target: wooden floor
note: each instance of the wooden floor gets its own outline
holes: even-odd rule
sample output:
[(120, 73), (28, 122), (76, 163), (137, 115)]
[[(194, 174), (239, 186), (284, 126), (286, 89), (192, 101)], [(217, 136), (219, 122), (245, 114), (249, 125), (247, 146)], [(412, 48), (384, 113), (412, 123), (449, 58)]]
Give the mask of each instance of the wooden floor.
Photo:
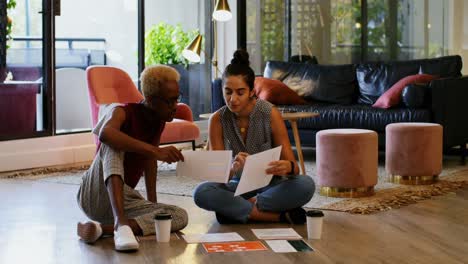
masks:
[[(0, 180), (0, 263), (224, 263), (409, 263), (468, 263), (468, 189), (400, 209), (367, 216), (353, 215), (336, 212), (325, 212), (322, 240), (307, 240), (317, 251), (309, 253), (295, 253), (279, 254), (268, 251), (240, 253), (222, 253), (206, 254), (201, 245), (187, 244), (173, 235), (170, 244), (157, 244), (153, 236), (144, 238), (140, 241), (140, 250), (134, 253), (119, 253), (113, 250), (113, 238), (100, 239), (95, 245), (88, 245), (79, 240), (76, 234), (76, 222), (87, 219), (77, 206), (75, 195), (78, 187), (74, 185), (14, 180)], [(287, 227), (280, 224), (232, 225), (219, 225), (212, 214), (196, 207), (190, 197), (159, 195), (160, 202), (176, 204), (188, 210), (190, 218), (189, 226), (182, 231), (186, 233), (227, 232), (236, 231), (247, 240), (257, 240), (250, 229), (264, 227)], [(295, 230), (305, 238), (305, 226), (294, 226)]]

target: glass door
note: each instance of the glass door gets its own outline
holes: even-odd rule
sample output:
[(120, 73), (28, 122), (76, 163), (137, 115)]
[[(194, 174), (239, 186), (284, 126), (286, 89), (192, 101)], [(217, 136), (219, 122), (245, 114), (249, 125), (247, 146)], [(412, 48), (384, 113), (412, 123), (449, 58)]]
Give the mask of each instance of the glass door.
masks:
[(48, 105), (49, 101), (45, 97), (48, 88), (44, 78), (44, 59), (48, 53), (44, 48), (48, 41), (46, 35), (51, 32), (44, 32), (45, 24), (51, 20), (46, 20), (46, 14), (42, 11), (49, 2), (40, 0), (6, 0), (6, 6), (0, 6), (1, 11), (6, 13), (6, 31), (1, 34), (0, 71), (0, 140), (34, 137), (47, 134), (49, 125)]
[(86, 75), (86, 69), (91, 66), (104, 65), (120, 68), (130, 75), (137, 86), (138, 80), (138, 2), (130, 0), (82, 0), (78, 1), (70, 0), (61, 0), (61, 6), (60, 15), (55, 17), (55, 58), (56, 62), (55, 73), (56, 80), (55, 99), (55, 133), (60, 134), (90, 131), (92, 127), (91, 115)]

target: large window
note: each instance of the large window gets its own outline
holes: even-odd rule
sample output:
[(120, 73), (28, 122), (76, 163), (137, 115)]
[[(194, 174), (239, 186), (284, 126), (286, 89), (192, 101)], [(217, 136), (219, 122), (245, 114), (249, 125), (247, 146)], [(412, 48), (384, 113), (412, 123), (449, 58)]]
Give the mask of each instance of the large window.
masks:
[[(145, 3), (145, 66), (156, 64), (167, 64), (177, 69), (181, 76), (180, 85), (181, 95), (181, 101), (189, 105), (192, 109), (194, 118), (198, 119), (199, 114), (209, 112), (210, 98), (209, 90), (211, 77), (211, 66), (210, 62), (211, 54), (210, 49), (211, 43), (209, 43), (211, 32), (211, 19), (212, 1), (196, 0), (174, 0), (170, 1), (162, 0), (147, 0)], [(186, 59), (182, 57), (181, 52), (198, 33), (203, 34), (205, 41), (201, 56), (201, 63), (190, 64)]]
[[(171, 64), (181, 72), (182, 79), (180, 84), (183, 96), (183, 102), (191, 106), (195, 119), (201, 113), (209, 112), (210, 98), (211, 62), (211, 11), (214, 5), (211, 1), (195, 0), (156, 1), (134, 0), (120, 0), (84, 1), (60, 0), (60, 9), (51, 13), (53, 1), (39, 0), (2, 0), (0, 7), (0, 140), (6, 140), (82, 132), (89, 132), (92, 128), (85, 70), (91, 65), (108, 65), (121, 68), (129, 74), (137, 86), (141, 70), (145, 67), (157, 63)], [(185, 61), (175, 61), (159, 62), (143, 57), (146, 34), (161, 23), (175, 27), (175, 37), (181, 36), (182, 31), (202, 33), (205, 40), (201, 63), (189, 64)], [(172, 39), (180, 52), (184, 48), (182, 43), (186, 43), (192, 35), (188, 34), (181, 39)], [(154, 53), (164, 56), (164, 50), (153, 49)], [(162, 39), (162, 35), (151, 35), (156, 39)], [(170, 44), (163, 39), (164, 44)]]
[[(7, 53), (0, 57), (0, 139), (32, 137), (46, 133), (47, 128), (50, 124), (50, 117), (42, 110), (47, 109), (49, 99), (44, 94), (50, 94), (50, 88), (44, 80), (45, 48), (48, 41), (43, 30), (44, 26), (43, 5), (42, 0), (8, 0), (6, 8), (2, 7), (2, 12), (6, 12), (7, 16), (6, 35), (2, 34), (1, 48)], [(3, 22), (1, 27), (5, 28)]]
[(383, 60), (400, 60), (426, 58), (455, 54), (465, 56), (468, 43), (462, 36), (466, 35), (465, 19), (468, 15), (468, 1), (428, 0), (311, 0), (247, 0), (246, 19), (246, 30), (248, 51), (253, 58), (251, 63), (257, 74), (261, 74), (266, 61), (273, 60), (317, 61), (322, 64), (336, 64)]
[(56, 44), (55, 48), (56, 58), (56, 134), (73, 132), (88, 131), (92, 128), (85, 69), (93, 65), (107, 65), (120, 68), (129, 74), (136, 84), (138, 79), (138, 21), (137, 17), (138, 1), (116, 0), (102, 0), (98, 1), (88, 0), (75, 1), (71, 0), (61, 0), (61, 14), (55, 18), (55, 28)]

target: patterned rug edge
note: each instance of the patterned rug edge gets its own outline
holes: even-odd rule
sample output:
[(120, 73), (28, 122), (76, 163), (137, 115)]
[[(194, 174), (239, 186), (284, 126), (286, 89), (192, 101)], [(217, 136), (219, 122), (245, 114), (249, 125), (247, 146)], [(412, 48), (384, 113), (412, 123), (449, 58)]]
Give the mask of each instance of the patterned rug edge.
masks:
[(423, 200), (427, 200), (433, 197), (453, 193), (459, 189), (468, 188), (468, 169), (464, 169), (445, 176), (440, 178), (437, 183), (430, 185), (403, 185), (396, 187), (377, 191), (374, 196), (359, 198), (352, 198), (323, 206), (320, 210), (327, 210), (367, 215), (396, 209), (413, 204)]
[(87, 164), (83, 165), (74, 166), (58, 167), (47, 167), (35, 169), (23, 170), (19, 171), (15, 171), (3, 173), (0, 175), (0, 179), (6, 179), (21, 178), (30, 177), (34, 176), (40, 178), (41, 176), (48, 177), (52, 177), (51, 173), (55, 173), (66, 172), (73, 173), (87, 170), (90, 166), (90, 164)]

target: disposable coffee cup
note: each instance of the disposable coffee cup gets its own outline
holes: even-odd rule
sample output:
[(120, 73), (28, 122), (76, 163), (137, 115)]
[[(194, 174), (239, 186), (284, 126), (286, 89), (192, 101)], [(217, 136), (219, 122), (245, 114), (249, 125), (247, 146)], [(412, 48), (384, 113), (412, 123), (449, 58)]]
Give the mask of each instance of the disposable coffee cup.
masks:
[(158, 213), (160, 214), (156, 214), (154, 219), (155, 221), (156, 240), (159, 242), (169, 242), (170, 239), (171, 227), (172, 216), (170, 214), (166, 213)]
[(306, 212), (308, 238), (311, 239), (320, 239), (321, 237), (322, 230), (322, 226), (324, 215), (322, 211), (316, 210), (312, 210)]

